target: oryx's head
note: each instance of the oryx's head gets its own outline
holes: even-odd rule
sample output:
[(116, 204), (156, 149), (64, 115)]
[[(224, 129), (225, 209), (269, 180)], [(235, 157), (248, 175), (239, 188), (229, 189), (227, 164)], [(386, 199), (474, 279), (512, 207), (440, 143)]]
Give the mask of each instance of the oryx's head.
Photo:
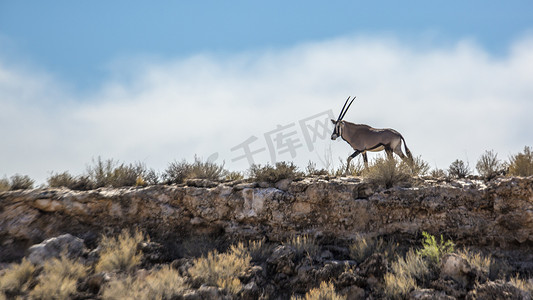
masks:
[(344, 117), (348, 109), (355, 99), (355, 95), (349, 104), (348, 103), (349, 100), (350, 102), (350, 96), (349, 96), (344, 105), (341, 111), (337, 120), (336, 121), (332, 119), (331, 120), (335, 127), (331, 136), (331, 139), (334, 140), (341, 136), (342, 132), (343, 123), (342, 120)]

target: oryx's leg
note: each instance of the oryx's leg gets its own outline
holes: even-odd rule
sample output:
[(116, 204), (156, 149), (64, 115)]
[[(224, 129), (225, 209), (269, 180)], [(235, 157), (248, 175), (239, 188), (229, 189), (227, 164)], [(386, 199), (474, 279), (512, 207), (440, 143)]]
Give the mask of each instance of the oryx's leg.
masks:
[(389, 160), (393, 159), (393, 149), (392, 149), (389, 147), (385, 147), (385, 151)]
[(401, 144), (399, 144), (394, 148), (393, 152), (399, 156), (403, 161), (408, 163), (411, 161), (407, 160), (406, 154), (405, 156), (401, 149)]
[[(347, 175), (349, 170), (349, 167), (351, 160), (361, 153), (361, 152), (362, 151), (356, 150), (353, 154), (348, 157), (347, 162), (345, 173), (345, 175)], [(366, 158), (366, 153), (363, 152), (363, 157)]]
[(366, 151), (362, 153), (363, 157), (364, 163), (366, 170), (368, 167), (368, 160), (367, 156)]

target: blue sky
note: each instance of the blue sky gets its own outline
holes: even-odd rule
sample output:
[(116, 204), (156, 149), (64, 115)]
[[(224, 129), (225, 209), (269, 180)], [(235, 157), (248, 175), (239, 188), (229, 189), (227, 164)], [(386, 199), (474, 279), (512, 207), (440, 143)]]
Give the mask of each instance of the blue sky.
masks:
[(336, 1), (325, 3), (321, 1), (162, 1), (156, 2), (132, 1), (3, 1), (0, 5), (0, 35), (3, 41), (2, 54), (18, 62), (27, 62), (54, 74), (77, 88), (93, 88), (109, 75), (108, 64), (118, 59), (141, 56), (159, 59), (182, 57), (202, 53), (212, 53), (222, 55), (259, 49), (291, 47), (300, 43), (328, 39), (334, 37), (357, 34), (374, 35), (393, 35), (410, 42), (448, 45), (461, 38), (471, 38), (493, 53), (500, 55), (506, 54), (508, 44), (531, 30), (533, 5), (531, 1)]
[[(504, 159), (532, 142), (530, 113), (533, 94), (533, 25), (532, 1), (336, 1), (325, 4), (321, 1), (163, 1), (157, 2), (122, 1), (0, 1), (0, 105), (0, 132), (6, 144), (0, 150), (0, 177), (17, 173), (28, 174), (42, 183), (53, 172), (70, 171), (75, 174), (83, 172), (86, 164), (99, 155), (128, 162), (139, 161), (162, 171), (171, 160), (216, 157), (229, 168), (242, 170), (248, 166), (243, 161), (231, 162), (238, 154), (231, 149), (252, 137), (258, 137), (252, 148), (269, 148), (264, 136), (280, 125), (297, 130), (301, 120), (329, 110), (336, 115), (347, 95), (357, 95), (359, 100), (347, 115), (350, 120), (378, 127), (392, 127), (402, 132), (413, 152), (423, 157), (434, 167), (445, 168), (456, 158), (468, 160), (472, 168), (482, 151), (493, 149)], [(316, 147), (300, 146), (297, 157), (279, 155), (279, 160), (293, 160), (304, 166), (308, 160), (336, 164), (350, 154), (349, 145), (320, 138)], [(257, 164), (270, 162), (271, 154), (266, 151), (255, 158)], [(301, 144), (305, 138), (298, 132)]]

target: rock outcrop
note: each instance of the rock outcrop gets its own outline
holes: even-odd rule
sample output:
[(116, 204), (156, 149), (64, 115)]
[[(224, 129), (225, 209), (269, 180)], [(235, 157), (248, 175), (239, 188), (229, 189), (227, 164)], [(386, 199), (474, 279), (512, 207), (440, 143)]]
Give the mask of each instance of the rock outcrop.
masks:
[(177, 186), (152, 186), (143, 188), (101, 189), (90, 191), (74, 191), (66, 189), (38, 189), (0, 193), (0, 262), (12, 261), (23, 256), (28, 247), (49, 238), (68, 233), (81, 238), (90, 246), (103, 234), (117, 232), (124, 228), (139, 228), (149, 234), (153, 240), (163, 243), (204, 235), (224, 236), (228, 239), (266, 239), (274, 241), (282, 241), (295, 234), (309, 234), (319, 239), (352, 240), (356, 235), (377, 236), (394, 236), (407, 243), (416, 241), (422, 231), (449, 238), (460, 244), (514, 250), (533, 245), (533, 178), (500, 178), (486, 183), (479, 180), (438, 181), (423, 180), (409, 188), (376, 189), (359, 178), (342, 178), (312, 177), (297, 181), (263, 187), (255, 183), (231, 183), (221, 184), (198, 180)]

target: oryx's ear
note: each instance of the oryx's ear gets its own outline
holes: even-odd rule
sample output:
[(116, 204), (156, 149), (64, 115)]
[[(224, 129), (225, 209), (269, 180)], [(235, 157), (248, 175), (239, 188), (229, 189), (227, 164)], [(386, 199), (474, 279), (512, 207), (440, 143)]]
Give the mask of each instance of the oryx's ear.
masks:
[(331, 122), (334, 124), (338, 123), (336, 122), (338, 121), (336, 121), (332, 119), (331, 118)]

